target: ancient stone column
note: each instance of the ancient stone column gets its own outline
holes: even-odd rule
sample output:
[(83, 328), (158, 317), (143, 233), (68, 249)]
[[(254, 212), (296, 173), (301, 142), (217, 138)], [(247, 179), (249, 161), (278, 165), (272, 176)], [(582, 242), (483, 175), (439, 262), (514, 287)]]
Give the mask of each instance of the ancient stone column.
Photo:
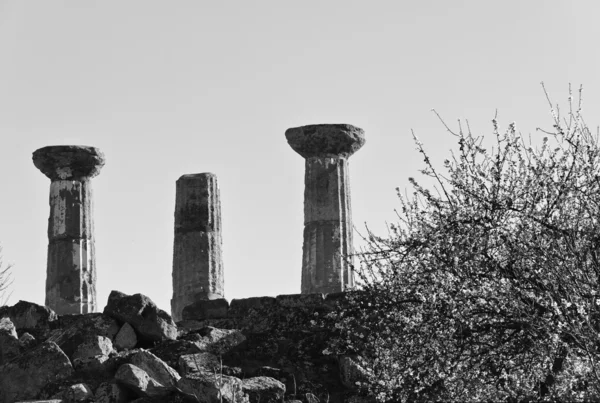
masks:
[(175, 321), (181, 320), (183, 308), (197, 301), (224, 298), (224, 278), (222, 256), (221, 217), (220, 196), (216, 175), (208, 173), (182, 175), (176, 183), (175, 227), (173, 261), (173, 297), (171, 301), (171, 314)]
[(352, 226), (348, 169), (348, 158), (355, 152), (362, 147), (365, 142), (363, 130), (348, 124), (321, 124), (288, 129), (285, 134), (289, 145), (305, 159), (304, 228), (304, 234), (301, 291), (302, 294), (340, 292), (352, 287), (354, 283), (350, 262), (346, 257), (353, 253), (352, 238)]
[(49, 201), (50, 211), (48, 226), (48, 235), (49, 241), (48, 250), (45, 305), (51, 308), (58, 314), (82, 314), (96, 311), (96, 272), (93, 223), (93, 203), (91, 179), (99, 173), (105, 162), (103, 152), (91, 146), (49, 146), (36, 150), (33, 154), (34, 165), (51, 180)]

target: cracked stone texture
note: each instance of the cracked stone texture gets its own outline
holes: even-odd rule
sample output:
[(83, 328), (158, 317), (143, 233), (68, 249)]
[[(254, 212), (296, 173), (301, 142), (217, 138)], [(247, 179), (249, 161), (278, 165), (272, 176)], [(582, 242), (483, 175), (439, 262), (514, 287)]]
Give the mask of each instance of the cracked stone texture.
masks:
[(50, 307), (59, 314), (87, 313), (96, 311), (96, 282), (95, 253), (93, 229), (93, 202), (91, 178), (97, 175), (105, 162), (104, 155), (95, 147), (63, 145), (65, 146), (49, 146), (36, 150), (33, 154), (34, 165), (51, 180), (49, 201), (50, 207), (50, 216), (48, 222), (48, 236), (49, 240), (47, 264), (45, 305)]
[(174, 321), (182, 320), (182, 312), (185, 307), (199, 300), (210, 300), (224, 297), (224, 278), (222, 256), (221, 216), (219, 188), (216, 175), (208, 173), (182, 175), (176, 182), (176, 197), (173, 260), (173, 297), (171, 301), (171, 311)]
[(301, 290), (302, 294), (339, 292), (352, 288), (354, 284), (351, 261), (346, 259), (353, 251), (351, 208), (348, 166), (348, 158), (365, 144), (364, 130), (348, 124), (325, 124), (323, 125), (311, 125), (288, 129), (285, 134), (288, 142), (292, 149), (305, 158), (304, 227), (303, 258), (302, 263)]
[(33, 154), (33, 161), (35, 166), (51, 180), (63, 180), (68, 179), (75, 180), (83, 178), (91, 178), (99, 174), (100, 170), (105, 165), (105, 158), (103, 153), (98, 149), (94, 147), (70, 145), (62, 145), (58, 146), (49, 146), (38, 149)]
[(339, 157), (343, 158), (347, 158), (353, 154), (364, 145), (365, 141), (363, 129), (347, 124), (316, 124), (287, 129), (285, 135), (288, 142), (292, 149), (305, 158), (317, 157), (322, 158), (328, 157), (333, 158)]

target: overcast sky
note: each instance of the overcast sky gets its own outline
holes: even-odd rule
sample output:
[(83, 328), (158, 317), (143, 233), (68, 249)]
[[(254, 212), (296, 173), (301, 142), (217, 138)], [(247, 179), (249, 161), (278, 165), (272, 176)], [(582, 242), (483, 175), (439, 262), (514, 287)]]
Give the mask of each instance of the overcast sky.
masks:
[(395, 187), (407, 188), (410, 175), (418, 177), (422, 162), (409, 133), (413, 128), (439, 167), (456, 144), (431, 111), (434, 107), (453, 128), (458, 118), (468, 119), (474, 133), (489, 136), (496, 108), (502, 129), (515, 120), (519, 129), (537, 139), (536, 127), (551, 128), (552, 122), (540, 83), (544, 81), (554, 100), (566, 106), (568, 84), (584, 84), (584, 113), (589, 125), (596, 127), (600, 113), (600, 54), (598, 50), (600, 1), (296, 1), (70, 0), (0, 0), (0, 242), (5, 262), (14, 263), (12, 304), (21, 299), (43, 304), (45, 292), (49, 181), (31, 162), (32, 151), (48, 145), (74, 144), (100, 147), (108, 162), (94, 180), (98, 307), (102, 311), (111, 290), (149, 295), (162, 309), (170, 311), (175, 182), (182, 174), (214, 172), (220, 180), (226, 299), (300, 293), (303, 218), (304, 160), (287, 145), (284, 134), (286, 128), (317, 123), (348, 123), (365, 129), (366, 145), (350, 158), (353, 217), (356, 228), (363, 232), (365, 222), (378, 233), (385, 234), (385, 221), (394, 221), (397, 202)]

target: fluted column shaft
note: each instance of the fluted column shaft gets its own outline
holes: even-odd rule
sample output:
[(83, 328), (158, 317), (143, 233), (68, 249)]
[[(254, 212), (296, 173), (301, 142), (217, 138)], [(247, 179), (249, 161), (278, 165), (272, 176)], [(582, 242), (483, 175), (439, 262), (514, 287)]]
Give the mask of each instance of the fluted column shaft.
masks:
[(79, 314), (95, 312), (97, 307), (96, 294), (96, 274), (93, 215), (93, 203), (91, 178), (97, 175), (104, 164), (104, 156), (100, 151), (92, 147), (72, 146), (50, 146), (38, 150), (33, 154), (34, 164), (51, 179), (49, 200), (50, 212), (48, 223), (48, 249), (45, 305), (51, 308), (59, 314)]
[(338, 292), (353, 287), (354, 283), (352, 274), (346, 257), (353, 253), (352, 246), (352, 226), (348, 172), (348, 164), (346, 158), (323, 158), (313, 157), (306, 159), (305, 165), (304, 225), (303, 258), (303, 266), (301, 284), (301, 293), (325, 293)]
[(350, 192), (348, 169), (348, 158), (364, 145), (364, 131), (356, 127), (344, 124), (327, 124), (323, 125), (312, 125), (288, 129), (285, 134), (289, 144), (298, 153), (305, 158), (304, 231), (301, 285), (301, 294), (342, 292), (354, 286), (351, 258), (353, 252), (352, 233), (353, 229), (351, 215)]
[(176, 322), (182, 319), (181, 314), (185, 307), (199, 300), (206, 300), (224, 297), (224, 278), (222, 256), (221, 214), (219, 187), (216, 176), (211, 173), (181, 175), (176, 184), (175, 230), (173, 260), (173, 297), (171, 303), (172, 316)]

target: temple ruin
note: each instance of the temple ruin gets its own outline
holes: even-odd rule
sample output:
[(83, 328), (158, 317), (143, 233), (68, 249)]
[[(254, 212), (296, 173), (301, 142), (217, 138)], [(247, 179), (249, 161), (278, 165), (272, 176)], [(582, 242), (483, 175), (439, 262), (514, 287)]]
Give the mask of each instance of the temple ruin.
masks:
[(51, 180), (49, 201), (50, 213), (48, 224), (48, 248), (45, 304), (59, 314), (78, 314), (96, 312), (96, 277), (93, 214), (93, 203), (91, 179), (99, 173), (105, 162), (104, 155), (97, 148), (80, 146), (49, 146), (36, 150), (33, 154), (34, 165)]

